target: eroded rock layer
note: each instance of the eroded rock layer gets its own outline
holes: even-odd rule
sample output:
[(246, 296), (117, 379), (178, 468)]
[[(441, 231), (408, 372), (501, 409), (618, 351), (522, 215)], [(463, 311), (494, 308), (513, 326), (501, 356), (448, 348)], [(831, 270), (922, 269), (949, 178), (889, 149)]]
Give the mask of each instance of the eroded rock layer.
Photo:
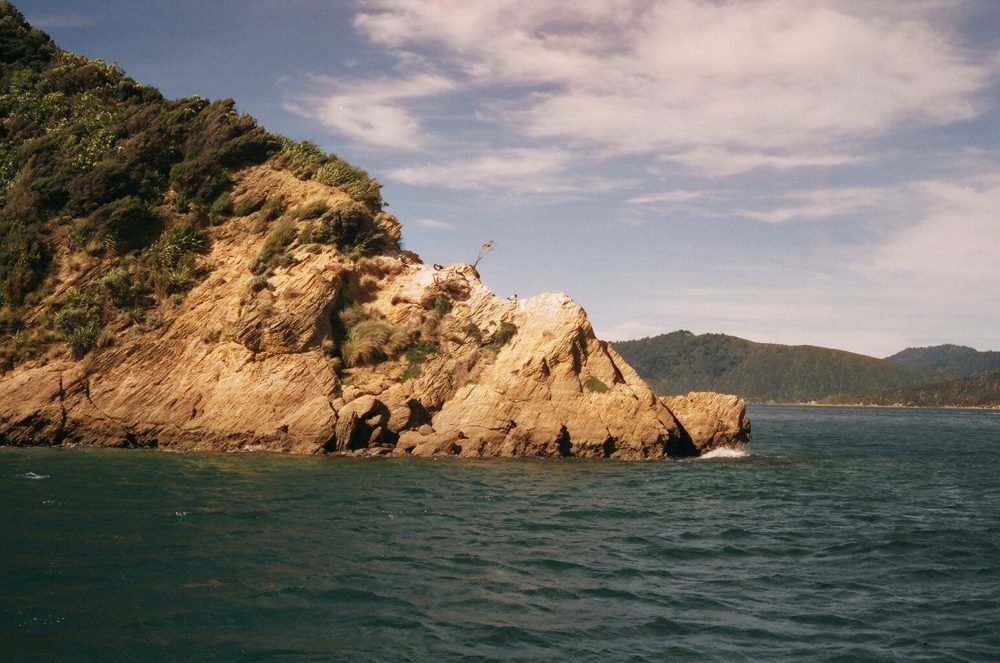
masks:
[[(159, 311), (159, 325), (121, 334), (116, 343), (81, 360), (56, 357), (20, 366), (0, 379), (0, 442), (11, 444), (76, 443), (195, 450), (263, 450), (309, 454), (335, 452), (402, 455), (523, 456), (652, 459), (698, 454), (701, 449), (744, 444), (748, 425), (739, 401), (696, 396), (674, 401), (661, 401), (609, 345), (597, 339), (583, 309), (564, 294), (545, 294), (521, 301), (501, 299), (488, 290), (470, 265), (429, 266), (407, 251), (387, 250), (374, 255), (306, 241), (293, 242), (263, 280), (248, 269), (269, 239), (266, 230), (250, 215), (215, 228), (201, 268), (208, 275), (183, 298)], [(332, 209), (350, 202), (339, 190), (261, 165), (243, 173), (233, 197), (276, 195), (290, 201), (320, 201)], [(381, 236), (399, 238), (398, 223), (390, 215), (378, 214)], [(293, 216), (285, 221), (300, 238), (315, 231)], [(74, 285), (70, 273), (57, 286), (64, 291)]]

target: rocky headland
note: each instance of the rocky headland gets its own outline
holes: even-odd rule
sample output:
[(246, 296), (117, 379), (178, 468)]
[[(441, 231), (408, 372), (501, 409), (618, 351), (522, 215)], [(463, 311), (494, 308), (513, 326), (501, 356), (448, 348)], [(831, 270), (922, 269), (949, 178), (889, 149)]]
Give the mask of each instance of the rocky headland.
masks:
[[(162, 306), (156, 328), (126, 332), (112, 345), (76, 359), (58, 355), (13, 369), (0, 379), (0, 438), (6, 444), (81, 444), (152, 447), (180, 450), (261, 450), (311, 454), (333, 452), (400, 455), (531, 456), (649, 459), (694, 455), (720, 445), (742, 446), (749, 436), (743, 401), (711, 393), (661, 401), (609, 345), (597, 339), (583, 309), (566, 295), (549, 293), (515, 302), (490, 293), (471, 265), (430, 266), (398, 247), (360, 258), (317, 243), (293, 244), (263, 284), (249, 268), (274, 236), (260, 230), (255, 213), (209, 229), (211, 250), (198, 258), (207, 275), (178, 302)], [(245, 170), (234, 190), (235, 199), (267, 196), (329, 210), (354, 204), (343, 192), (263, 165)], [(366, 330), (376, 338), (370, 356), (344, 358), (345, 346)], [(364, 217), (393, 246), (401, 230), (393, 216)], [(64, 270), (53, 298), (76, 287), (86, 274)], [(314, 220), (302, 219), (282, 227), (298, 237)]]
[(7, 166), (0, 179), (0, 444), (150, 447), (182, 451), (255, 450), (308, 454), (586, 457), (631, 460), (692, 456), (720, 446), (742, 447), (750, 436), (744, 402), (734, 397), (698, 393), (674, 400), (661, 400), (612, 347), (597, 338), (583, 309), (566, 295), (548, 293), (520, 301), (499, 298), (484, 286), (472, 264), (428, 265), (402, 247), (400, 222), (383, 210), (379, 183), (363, 171), (309, 144), (268, 133), (226, 101), (168, 100), (109, 65), (61, 51), (6, 3), (0, 5), (0, 40), (11, 46), (0, 74)]

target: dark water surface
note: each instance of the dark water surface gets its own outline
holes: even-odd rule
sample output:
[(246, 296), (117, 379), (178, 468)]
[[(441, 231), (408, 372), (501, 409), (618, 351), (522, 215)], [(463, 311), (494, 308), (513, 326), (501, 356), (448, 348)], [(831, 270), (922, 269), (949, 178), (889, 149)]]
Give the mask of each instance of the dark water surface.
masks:
[(755, 434), (750, 457), (663, 463), (432, 459), (362, 460), (258, 455), (178, 455), (160, 452), (81, 449), (0, 449), (0, 660), (555, 661), (764, 660), (1000, 660), (1000, 412), (761, 406), (751, 409)]

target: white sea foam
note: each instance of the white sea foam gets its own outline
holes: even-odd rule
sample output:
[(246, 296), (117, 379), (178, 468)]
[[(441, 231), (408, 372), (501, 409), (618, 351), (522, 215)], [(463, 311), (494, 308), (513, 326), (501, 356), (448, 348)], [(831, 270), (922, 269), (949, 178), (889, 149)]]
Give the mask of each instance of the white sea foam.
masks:
[(749, 455), (745, 450), (726, 447), (719, 447), (699, 456), (699, 459), (740, 458), (748, 457)]
[(43, 475), (37, 474), (33, 472), (26, 472), (28, 473), (17, 475), (21, 478), (33, 480), (38, 480), (45, 479), (49, 478), (49, 475)]

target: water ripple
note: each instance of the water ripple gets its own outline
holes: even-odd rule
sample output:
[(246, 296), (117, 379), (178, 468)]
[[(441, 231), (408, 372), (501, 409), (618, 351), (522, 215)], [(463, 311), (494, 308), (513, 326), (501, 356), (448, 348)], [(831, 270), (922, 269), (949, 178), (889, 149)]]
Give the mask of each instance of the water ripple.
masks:
[(752, 455), (701, 462), (630, 464), (594, 461), (387, 459), (377, 462), (261, 455), (184, 455), (85, 449), (0, 449), (0, 485), (5, 507), (4, 574), (0, 578), (0, 641), (26, 658), (58, 660), (506, 661), (815, 660), (1000, 660), (1000, 462), (995, 452), (1000, 416), (978, 413), (768, 407), (753, 410), (755, 436)]

